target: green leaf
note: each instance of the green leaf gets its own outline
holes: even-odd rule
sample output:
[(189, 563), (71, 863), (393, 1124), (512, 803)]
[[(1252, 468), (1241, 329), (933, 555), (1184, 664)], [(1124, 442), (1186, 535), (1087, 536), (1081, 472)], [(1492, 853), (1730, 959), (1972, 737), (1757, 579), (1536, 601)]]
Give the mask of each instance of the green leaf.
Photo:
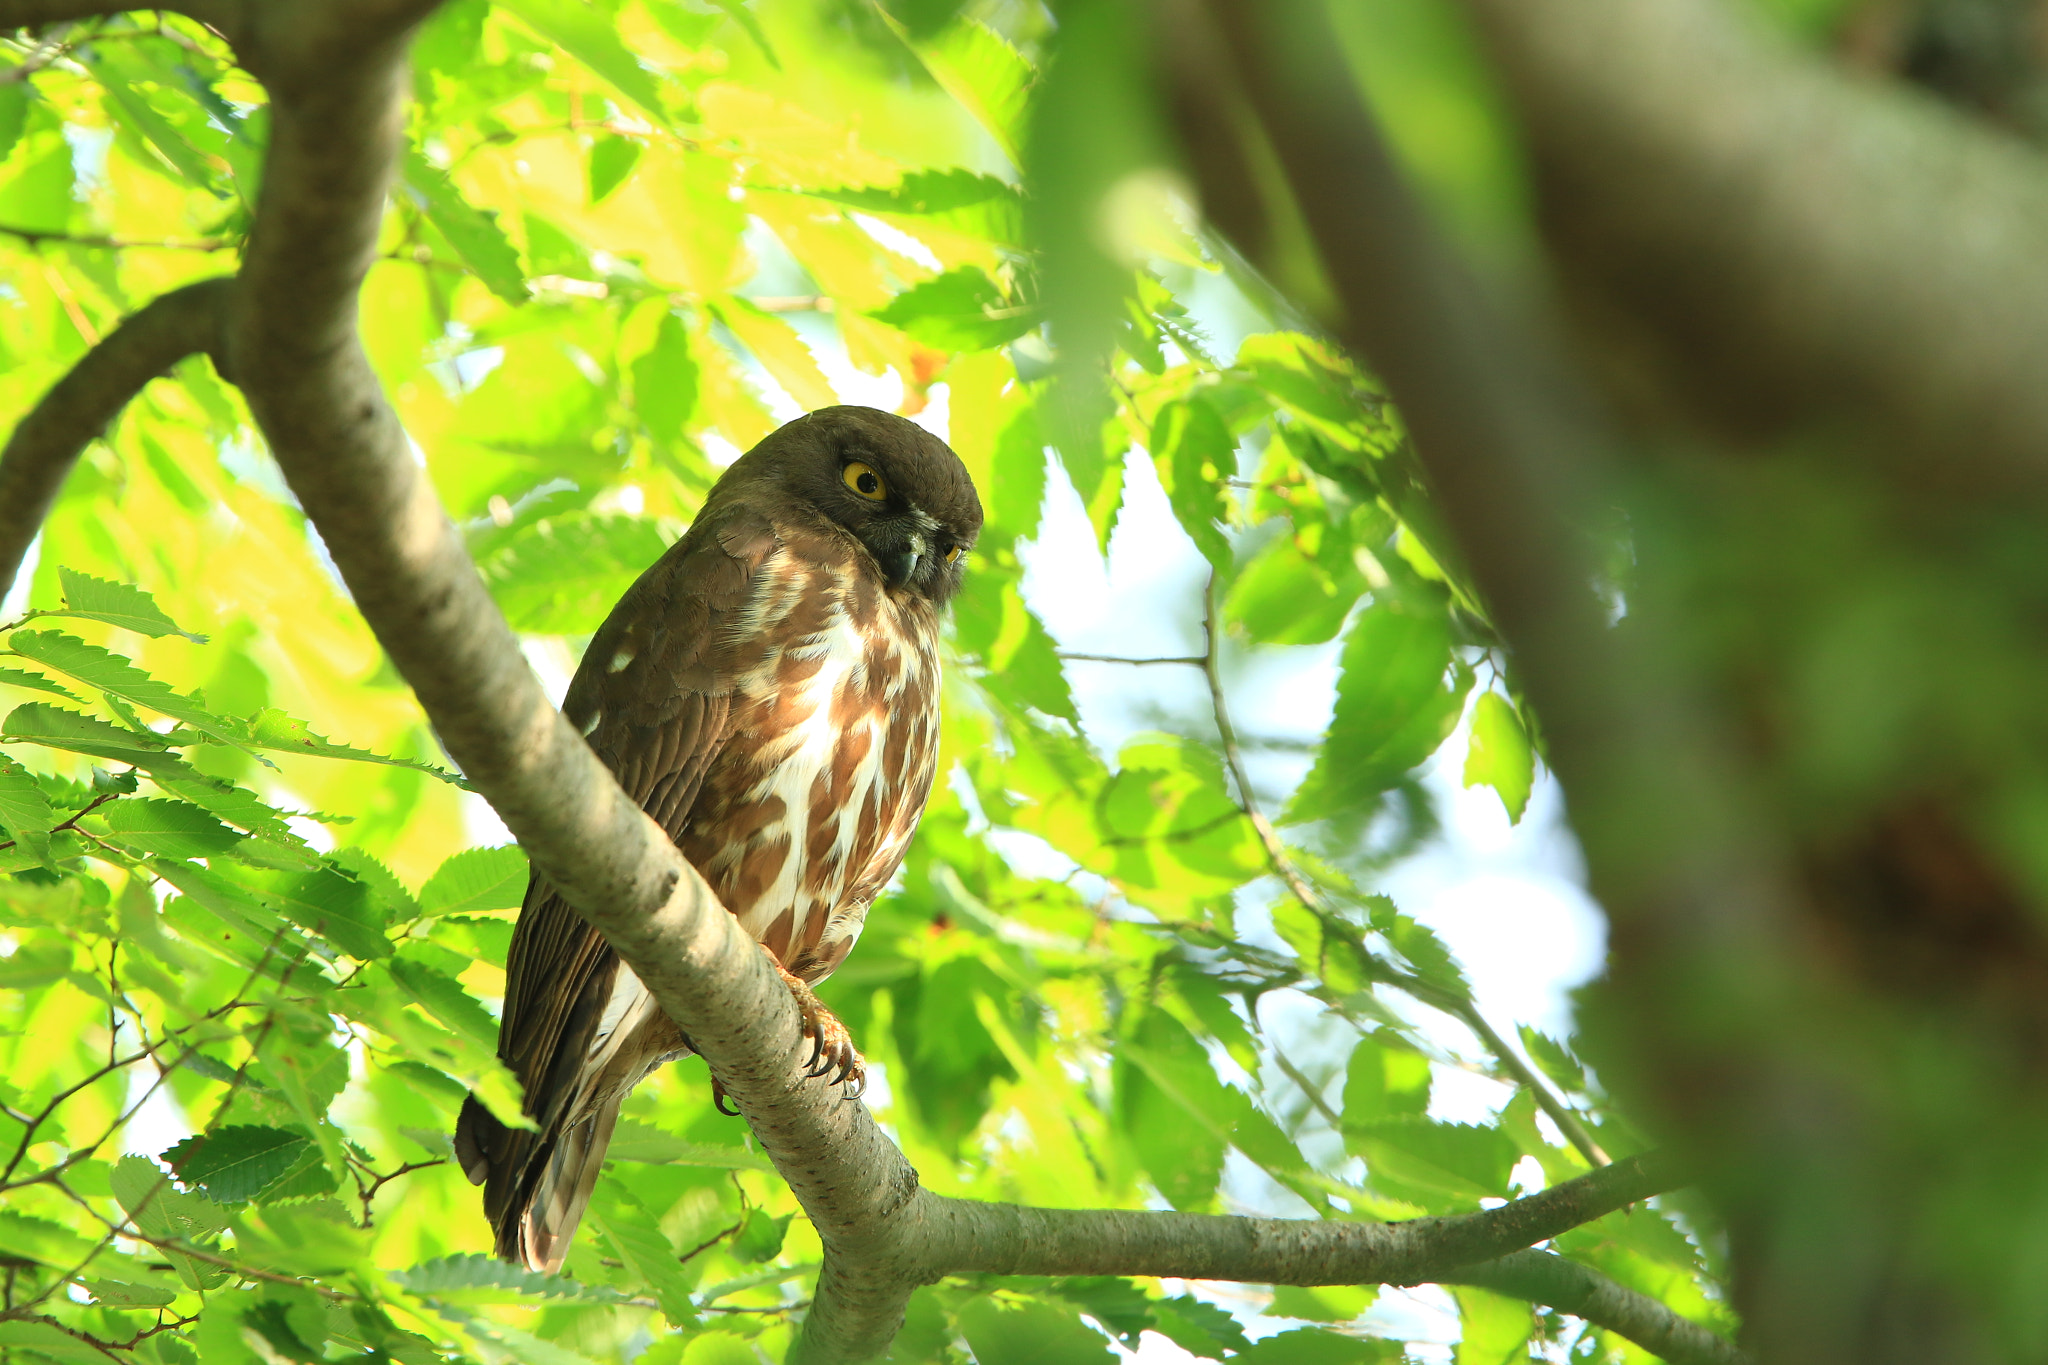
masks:
[(652, 1125), (626, 1119), (619, 1121), (607, 1153), (610, 1158), (649, 1164), (671, 1164), (721, 1169), (771, 1171), (774, 1167), (765, 1157), (744, 1147), (717, 1145), (686, 1141)]
[(700, 374), (696, 360), (692, 356), (686, 327), (671, 310), (661, 317), (653, 346), (634, 361), (631, 368), (635, 409), (654, 437), (672, 445), (683, 440), (685, 429), (697, 408)]
[(1366, 1158), (1374, 1185), (1396, 1192), (1413, 1191), (1422, 1195), (1415, 1201), (1434, 1206), (1447, 1197), (1464, 1205), (1483, 1197), (1508, 1197), (1510, 1172), (1522, 1155), (1510, 1136), (1499, 1128), (1439, 1122), (1412, 1116), (1356, 1123), (1347, 1116), (1344, 1127), (1347, 1149)]
[(603, 201), (629, 177), (639, 161), (643, 148), (640, 139), (615, 135), (598, 138), (592, 146), (587, 160), (588, 198), (593, 206)]
[(1117, 1048), (1117, 1096), (1121, 1124), (1144, 1170), (1174, 1208), (1196, 1212), (1210, 1204), (1220, 1179), (1226, 1145), (1226, 1093), (1206, 1053), (1185, 1027), (1162, 1010), (1146, 1010), (1135, 1031)]
[(273, 708), (266, 708), (241, 725), (242, 741), (252, 747), (303, 755), (401, 767), (423, 773), (466, 790), (471, 789), (466, 780), (447, 770), (423, 761), (386, 756), (328, 740), (312, 732), (305, 723)]
[(772, 1216), (758, 1206), (749, 1210), (740, 1230), (730, 1242), (732, 1253), (739, 1259), (750, 1262), (764, 1262), (774, 1259), (781, 1251), (786, 1232), (793, 1215)]
[(242, 841), (244, 836), (222, 824), (197, 806), (179, 800), (125, 797), (101, 807), (98, 814), (104, 818), (116, 842), (141, 852), (179, 858), (204, 858), (226, 852)]
[(81, 697), (41, 674), (10, 667), (0, 667), (0, 681), (17, 687), (63, 697), (80, 705), (87, 704)]
[(466, 992), (457, 980), (422, 963), (399, 956), (388, 964), (391, 975), (411, 998), (439, 1022), (486, 1048), (495, 1048), (498, 1041), (498, 1025), (481, 1003)]
[(1072, 1308), (1041, 1301), (1007, 1302), (984, 1296), (972, 1299), (957, 1312), (956, 1321), (980, 1365), (1111, 1365), (1117, 1359), (1105, 1338), (1082, 1322)]
[(618, 1181), (609, 1181), (588, 1207), (588, 1217), (597, 1230), (610, 1242), (627, 1269), (654, 1292), (665, 1317), (676, 1327), (693, 1321), (699, 1316), (691, 1296), (691, 1282), (677, 1257), (676, 1250), (653, 1217)]
[(108, 1353), (93, 1345), (68, 1334), (52, 1323), (26, 1320), (0, 1320), (0, 1348), (16, 1347), (32, 1352), (38, 1357), (59, 1362), (90, 1362), (94, 1365), (104, 1365), (109, 1357)]
[(230, 1211), (205, 1197), (179, 1191), (168, 1175), (143, 1156), (129, 1155), (116, 1162), (108, 1179), (111, 1192), (139, 1229), (150, 1237), (198, 1242), (217, 1234), (228, 1226)]
[(1236, 474), (1236, 443), (1215, 407), (1198, 395), (1163, 406), (1154, 422), (1150, 449), (1177, 520), (1218, 573), (1228, 574), (1232, 561), (1231, 548), (1220, 527), (1230, 516), (1225, 482)]
[(1428, 1059), (1410, 1049), (1366, 1037), (1355, 1046), (1347, 1065), (1342, 1101), (1345, 1124), (1362, 1126), (1383, 1118), (1400, 1116), (1421, 1117), (1430, 1103), (1431, 1071)]
[(516, 909), (522, 905), (530, 873), (526, 857), (516, 845), (468, 849), (448, 857), (421, 889), (419, 903), (422, 915), (443, 916), (501, 909)]
[(1289, 1317), (1310, 1321), (1338, 1323), (1355, 1321), (1376, 1300), (1378, 1292), (1377, 1286), (1329, 1286), (1319, 1287), (1275, 1286), (1273, 1301), (1266, 1311), (1272, 1316)]
[[(910, 44), (936, 82), (964, 108), (993, 136), (1013, 165), (1022, 165), (1021, 148), (1029, 93), (1036, 74), (1030, 63), (1001, 35), (981, 22), (969, 21), (952, 24), (931, 40)], [(907, 31), (891, 20), (892, 26), (909, 41)]]
[(1472, 676), (1469, 666), (1453, 658), (1447, 621), (1442, 614), (1418, 615), (1388, 604), (1376, 603), (1361, 613), (1347, 633), (1333, 719), (1312, 771), (1287, 807), (1289, 820), (1313, 819), (1340, 813), (1366, 811), (1386, 791), (1440, 747), (1456, 723)]
[(545, 633), (592, 632), (600, 625), (619, 598), (645, 570), (669, 548), (670, 539), (655, 521), (627, 516), (579, 514), (554, 518), (522, 530), (482, 567), (500, 607), (515, 629)]
[(59, 616), (95, 620), (154, 638), (177, 634), (195, 643), (205, 644), (207, 637), (184, 631), (159, 608), (150, 594), (132, 585), (96, 578), (60, 566), (58, 570), (65, 605), (63, 610), (35, 612), (35, 616)]
[(951, 351), (975, 351), (1001, 346), (1037, 326), (1040, 317), (1035, 309), (1009, 303), (985, 273), (975, 266), (963, 266), (924, 282), (900, 294), (872, 316), (935, 348)]
[(402, 164), (402, 185), (414, 203), (491, 292), (510, 303), (522, 304), (530, 297), (517, 252), (493, 215), (470, 205), (445, 172), (432, 165), (416, 150), (408, 149)]
[(162, 741), (154, 735), (118, 727), (101, 718), (34, 701), (14, 708), (0, 730), (0, 739), (30, 742), (140, 767), (153, 773), (160, 767), (187, 773), (195, 771), (176, 755), (168, 753)]
[(496, 0), (497, 7), (518, 16), (536, 31), (557, 44), (663, 127), (671, 127), (655, 76), (625, 47), (607, 14), (577, 0)]
[(197, 1187), (218, 1203), (230, 1204), (244, 1203), (254, 1199), (267, 1187), (304, 1164), (318, 1153), (314, 1141), (302, 1132), (260, 1126), (234, 1125), (183, 1141), (162, 1154), (161, 1159), (170, 1166), (181, 1184)]
[(1528, 1344), (1536, 1322), (1530, 1303), (1505, 1297), (1475, 1288), (1460, 1286), (1451, 1288), (1460, 1310), (1462, 1333), (1454, 1358), (1456, 1365), (1520, 1365), (1529, 1359)]
[(715, 6), (739, 24), (760, 51), (771, 68), (778, 71), (782, 69), (780, 61), (758, 19), (744, 0), (710, 0)]
[(32, 774), (11, 758), (0, 754), (0, 825), (9, 837), (40, 861), (48, 861), (50, 843), (49, 831), (55, 822), (48, 798)]
[(1512, 823), (1518, 823), (1525, 810), (1533, 784), (1534, 762), (1530, 741), (1511, 705), (1499, 694), (1489, 691), (1481, 696), (1475, 706), (1470, 729), (1470, 743), (1463, 778), (1464, 786), (1488, 785), (1498, 793)]
[(9, 646), (19, 654), (108, 694), (169, 717), (194, 730), (233, 747), (245, 747), (240, 725), (217, 717), (132, 664), (129, 660), (59, 631), (16, 631), (9, 639)]
[(429, 1260), (411, 1268), (390, 1272), (389, 1279), (415, 1294), (455, 1298), (466, 1303), (517, 1303), (538, 1299), (568, 1300), (592, 1303), (617, 1303), (627, 1297), (608, 1287), (584, 1284), (563, 1276), (535, 1271), (482, 1255), (466, 1254)]
[(112, 1306), (144, 1308), (167, 1306), (177, 1298), (175, 1290), (99, 1278), (92, 1278), (79, 1281), (98, 1301)]
[(1231, 1365), (1361, 1365), (1366, 1362), (1399, 1362), (1407, 1357), (1400, 1343), (1343, 1336), (1312, 1328), (1303, 1328), (1265, 1338), (1231, 1358)]
[(392, 947), (385, 933), (388, 912), (382, 900), (369, 885), (329, 864), (307, 872), (270, 872), (252, 868), (235, 868), (226, 873), (231, 880), (255, 891), (264, 903), (314, 935), (356, 958), (367, 960), (389, 956)]

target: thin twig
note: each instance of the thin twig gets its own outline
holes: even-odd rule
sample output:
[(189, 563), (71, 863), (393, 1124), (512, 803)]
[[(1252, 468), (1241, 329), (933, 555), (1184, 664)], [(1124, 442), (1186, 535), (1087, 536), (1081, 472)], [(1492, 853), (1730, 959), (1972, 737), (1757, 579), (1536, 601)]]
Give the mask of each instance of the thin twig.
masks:
[(1063, 660), (1093, 662), (1139, 666), (1156, 665), (1181, 665), (1203, 667), (1206, 661), (1201, 656), (1129, 657), (1061, 651), (1056, 656)]
[[(1322, 920), (1332, 916), (1322, 895), (1295, 862), (1254, 796), (1230, 714), (1220, 676), (1214, 577), (1212, 573), (1204, 592), (1205, 671), (1221, 746), (1243, 810), (1259, 836), (1273, 870), (1303, 907)], [(1460, 997), (1433, 989), (1412, 976), (1401, 974), (1397, 984), (1463, 1021), (1552, 1120), (1571, 1144), (1594, 1166), (1606, 1166), (1611, 1160), (1574, 1112), (1541, 1079), (1485, 1020), (1469, 997)]]

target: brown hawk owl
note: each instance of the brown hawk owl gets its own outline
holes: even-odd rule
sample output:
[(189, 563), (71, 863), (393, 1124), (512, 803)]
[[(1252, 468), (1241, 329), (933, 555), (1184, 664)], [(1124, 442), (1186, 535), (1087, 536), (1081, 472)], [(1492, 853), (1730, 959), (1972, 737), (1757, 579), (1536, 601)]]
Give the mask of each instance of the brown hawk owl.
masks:
[[(938, 625), (983, 518), (969, 473), (945, 443), (909, 421), (874, 409), (847, 406), (815, 412), (774, 432), (724, 472), (686, 535), (632, 586), (595, 635), (566, 694), (563, 710), (626, 790), (660, 824), (734, 915), (773, 955), (797, 1000), (816, 1065), (858, 1085), (863, 1065), (844, 1029), (810, 992), (852, 949), (871, 901), (900, 866), (933, 780), (938, 742)], [(455, 1150), (469, 1180), (482, 1185), (500, 1256), (542, 1271), (558, 1268), (589, 1198), (625, 1095), (652, 1070), (689, 1052), (688, 1041), (602, 940), (537, 873), (530, 882), (510, 948), (498, 1054), (519, 1077), (536, 1131), (507, 1128), (471, 1097), (459, 1120)]]

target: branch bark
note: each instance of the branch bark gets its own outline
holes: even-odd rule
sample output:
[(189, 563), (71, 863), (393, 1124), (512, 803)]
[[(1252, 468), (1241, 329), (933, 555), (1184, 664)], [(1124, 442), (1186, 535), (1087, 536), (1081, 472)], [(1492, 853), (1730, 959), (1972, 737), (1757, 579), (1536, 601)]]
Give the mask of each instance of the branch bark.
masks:
[(65, 479), (87, 445), (104, 431), (115, 415), (149, 383), (188, 355), (218, 350), (231, 278), (202, 281), (159, 297), (124, 322), (83, 357), (15, 428), (0, 456), (0, 599), (6, 596)]
[(1674, 1365), (1751, 1365), (1752, 1357), (1728, 1340), (1679, 1315), (1660, 1302), (1629, 1289), (1561, 1256), (1537, 1251), (1525, 1251), (1460, 1269), (1442, 1277), (1440, 1283), (1470, 1285), (1557, 1309), (1626, 1338)]
[(1546, 240), (1580, 303), (1588, 334), (1654, 368), (1658, 384), (1725, 433), (1765, 437), (1805, 422), (1851, 423), (1853, 458), (1888, 460), (1891, 473), (1923, 488), (1978, 494), (1996, 487), (2048, 491), (2048, 251), (2048, 179), (2034, 150), (1983, 123), (1805, 57), (1743, 6), (1690, 0), (1609, 6), (1593, 0), (1469, 0), (1529, 138)]
[[(1535, 1242), (1670, 1186), (1671, 1168), (1653, 1157), (1627, 1161), (1492, 1211), (1398, 1225), (1245, 1219), (1115, 1211), (1038, 1210), (935, 1197), (862, 1107), (798, 1065), (804, 1047), (793, 1002), (762, 952), (548, 702), (421, 471), (364, 355), (356, 331), (357, 292), (369, 265), (403, 131), (406, 30), (430, 7), (422, 0), (227, 0), (208, 14), (270, 88), (272, 129), (262, 193), (242, 273), (226, 299), (225, 358), (289, 482), (379, 640), (418, 695), (445, 746), (543, 871), (632, 967), (713, 1068), (822, 1236), (826, 1258), (799, 1351), (810, 1362), (865, 1359), (887, 1349), (912, 1288), (953, 1272), (1136, 1273), (1307, 1284), (1440, 1278), (1459, 1266)], [(0, 2), (0, 23), (73, 16), (95, 8)]]

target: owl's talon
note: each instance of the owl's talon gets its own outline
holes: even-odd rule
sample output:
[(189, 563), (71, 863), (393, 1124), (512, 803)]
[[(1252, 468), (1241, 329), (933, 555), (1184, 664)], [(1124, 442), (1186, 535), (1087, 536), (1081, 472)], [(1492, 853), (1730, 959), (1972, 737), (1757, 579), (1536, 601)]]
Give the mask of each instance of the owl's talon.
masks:
[[(801, 1065), (807, 1078), (831, 1077), (830, 1085), (844, 1085), (851, 1079), (857, 1087), (864, 1088), (865, 1063), (846, 1028), (817, 997), (802, 979), (780, 968), (777, 964), (798, 1008), (804, 1033), (813, 1042), (810, 1057)], [(849, 1089), (849, 1096), (858, 1096), (861, 1088)]]
[(726, 1093), (721, 1083), (714, 1076), (713, 1081), (713, 1096), (715, 1109), (722, 1114), (731, 1117), (743, 1117), (740, 1111), (735, 1108), (727, 1108), (725, 1103)]

